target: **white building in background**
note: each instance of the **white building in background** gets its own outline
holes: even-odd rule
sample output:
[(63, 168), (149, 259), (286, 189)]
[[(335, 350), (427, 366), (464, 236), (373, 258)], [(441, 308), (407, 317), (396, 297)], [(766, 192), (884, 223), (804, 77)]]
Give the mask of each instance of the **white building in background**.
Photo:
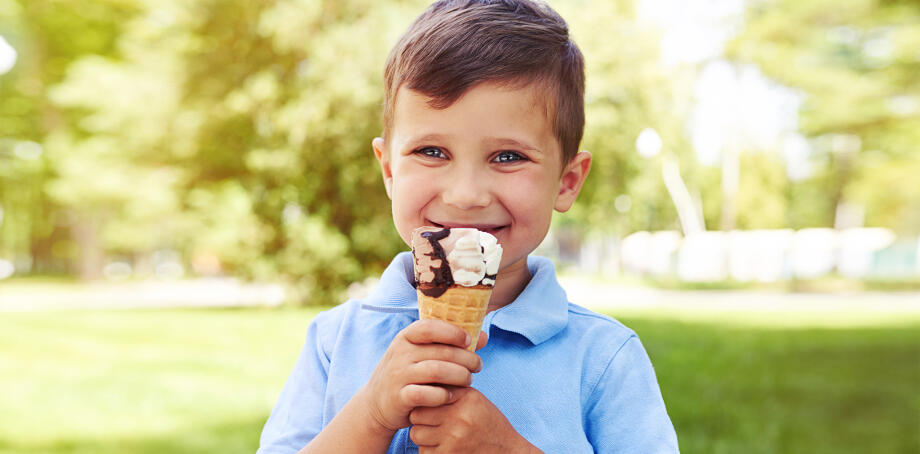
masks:
[(896, 236), (890, 230), (882, 228), (855, 228), (845, 230), (839, 233), (839, 250), (837, 264), (837, 271), (844, 276), (854, 278), (864, 278), (870, 276), (875, 253), (886, 248), (894, 243)]
[(788, 277), (790, 272), (787, 260), (791, 247), (794, 231), (790, 229), (771, 230), (733, 231), (728, 233), (729, 274), (732, 279), (742, 282), (775, 282)]
[(816, 278), (827, 274), (833, 271), (836, 263), (838, 243), (837, 231), (829, 228), (809, 228), (795, 232), (792, 242), (791, 257), (792, 273), (799, 278)]
[(727, 234), (719, 231), (704, 231), (685, 237), (678, 254), (678, 260), (676, 274), (682, 280), (690, 282), (709, 282), (725, 280), (728, 276), (728, 247)]
[(647, 274), (649, 270), (648, 258), (650, 247), (650, 241), (651, 233), (646, 231), (638, 231), (623, 238), (620, 251), (622, 267), (623, 271), (627, 273), (641, 275)]
[(693, 282), (710, 282), (731, 279), (742, 282), (773, 282), (790, 278), (813, 279), (836, 272), (848, 278), (907, 277), (920, 275), (920, 238), (898, 241), (894, 233), (886, 228), (858, 228), (839, 230), (824, 228), (795, 230), (787, 229), (724, 232), (714, 231), (701, 232), (684, 237), (677, 231), (635, 232), (620, 240), (614, 237), (605, 239), (593, 238), (582, 243), (579, 265), (583, 270), (598, 271), (610, 275), (622, 273), (644, 276), (675, 276), (684, 281)]
[(649, 247), (648, 266), (649, 273), (656, 276), (664, 276), (672, 273), (677, 259), (677, 255), (681, 248), (683, 240), (680, 233), (676, 231), (660, 231), (651, 233), (649, 239), (650, 243)]

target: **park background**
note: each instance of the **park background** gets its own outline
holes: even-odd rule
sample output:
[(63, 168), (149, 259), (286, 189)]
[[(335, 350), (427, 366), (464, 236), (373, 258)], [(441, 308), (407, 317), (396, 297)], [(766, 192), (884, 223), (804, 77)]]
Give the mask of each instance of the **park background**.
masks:
[[(215, 0), (0, 0), (0, 388), (0, 452), (254, 452), (262, 425), (296, 357), (308, 322), (317, 311), (366, 291), (395, 253), (406, 248), (396, 234), (370, 143), (381, 131), (382, 65), (390, 47), (427, 1)], [(684, 453), (920, 452), (920, 141), (920, 4), (907, 0), (634, 0), (549, 1), (566, 19), (587, 60), (586, 127), (583, 148), (595, 155), (592, 172), (573, 211), (555, 218), (550, 236), (539, 251), (555, 259), (572, 301), (617, 317), (636, 330), (651, 354)]]

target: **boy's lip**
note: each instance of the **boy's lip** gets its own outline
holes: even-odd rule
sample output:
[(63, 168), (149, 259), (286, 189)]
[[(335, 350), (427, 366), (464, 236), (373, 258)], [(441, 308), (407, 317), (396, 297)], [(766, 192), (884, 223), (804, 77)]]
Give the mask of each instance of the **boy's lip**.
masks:
[(493, 235), (497, 232), (507, 227), (507, 225), (497, 224), (482, 224), (468, 223), (440, 222), (435, 222), (431, 220), (425, 220), (430, 224), (436, 227), (447, 228), (474, 228)]

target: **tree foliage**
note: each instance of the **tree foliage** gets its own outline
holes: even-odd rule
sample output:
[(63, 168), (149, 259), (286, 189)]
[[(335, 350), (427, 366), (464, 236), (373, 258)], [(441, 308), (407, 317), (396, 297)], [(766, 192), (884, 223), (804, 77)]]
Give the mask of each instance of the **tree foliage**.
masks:
[(805, 96), (800, 112), (800, 131), (812, 139), (814, 175), (794, 188), (794, 193), (813, 194), (816, 188), (827, 202), (823, 203), (808, 197), (790, 201), (800, 218), (807, 211), (818, 212), (820, 217), (812, 222), (833, 226), (836, 208), (842, 203), (857, 203), (865, 207), (867, 224), (892, 227), (906, 233), (920, 233), (920, 187), (904, 179), (904, 173), (917, 169), (920, 161), (917, 145), (920, 141), (920, 32), (920, 3), (908, 0), (857, 0), (849, 2), (777, 0), (753, 2), (749, 7), (746, 28), (729, 48), (729, 55), (738, 60), (757, 64), (771, 78), (801, 91)]
[[(369, 142), (381, 132), (382, 70), (388, 50), (427, 1), (215, 0), (0, 0), (0, 33), (19, 50), (20, 60), (11, 72), (0, 76), (0, 202), (4, 215), (0, 230), (0, 257), (11, 256), (38, 272), (75, 272), (95, 278), (108, 259), (140, 263), (159, 250), (177, 251), (188, 264), (219, 262), (225, 274), (288, 281), (300, 301), (333, 302), (348, 283), (376, 273), (404, 246), (396, 233)], [(730, 48), (733, 58), (756, 63), (771, 77), (807, 93), (801, 129), (815, 140), (817, 171), (808, 181), (789, 182), (775, 153), (743, 158), (738, 225), (751, 228), (832, 223), (835, 206), (842, 198), (867, 204), (870, 222), (918, 230), (920, 198), (914, 190), (886, 197), (918, 168), (913, 149), (920, 126), (909, 104), (917, 95), (917, 7), (914, 3), (861, 0), (838, 9), (826, 0), (755, 3), (745, 31)], [(567, 21), (587, 60), (587, 126), (582, 147), (595, 155), (592, 173), (575, 208), (555, 225), (624, 234), (637, 229), (677, 229), (677, 215), (662, 182), (660, 162), (641, 159), (635, 151), (636, 135), (653, 126), (663, 137), (664, 153), (680, 159), (681, 170), (709, 225), (715, 224), (719, 209), (718, 170), (696, 164), (685, 131), (693, 71), (666, 69), (659, 64), (657, 35), (635, 20), (634, 2), (627, 0), (552, 1)], [(835, 150), (852, 143), (858, 137), (858, 159)], [(614, 199), (625, 194), (632, 203), (626, 210), (614, 210)]]

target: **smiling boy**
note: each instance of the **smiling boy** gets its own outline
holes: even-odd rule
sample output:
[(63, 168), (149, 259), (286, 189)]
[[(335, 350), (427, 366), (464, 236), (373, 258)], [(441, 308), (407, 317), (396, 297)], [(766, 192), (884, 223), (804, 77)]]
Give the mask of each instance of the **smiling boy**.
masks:
[(317, 316), (309, 327), (305, 347), (264, 429), (259, 453), (345, 452), (677, 452), (677, 443), (650, 361), (635, 333), (616, 321), (568, 302), (549, 260), (529, 255), (547, 235), (553, 211), (565, 212), (572, 206), (590, 169), (591, 154), (578, 150), (584, 124), (582, 55), (569, 37), (565, 22), (547, 6), (527, 0), (507, 1), (468, 0), (436, 2), (413, 23), (391, 52), (385, 71), (384, 135), (371, 144), (380, 165), (396, 229), (408, 245), (417, 226), (474, 227), (496, 236), (504, 252), (483, 329), (477, 354), (465, 350), (470, 337), (457, 327), (434, 320), (419, 321), (410, 253), (397, 255), (370, 296), (360, 301), (353, 300)]

